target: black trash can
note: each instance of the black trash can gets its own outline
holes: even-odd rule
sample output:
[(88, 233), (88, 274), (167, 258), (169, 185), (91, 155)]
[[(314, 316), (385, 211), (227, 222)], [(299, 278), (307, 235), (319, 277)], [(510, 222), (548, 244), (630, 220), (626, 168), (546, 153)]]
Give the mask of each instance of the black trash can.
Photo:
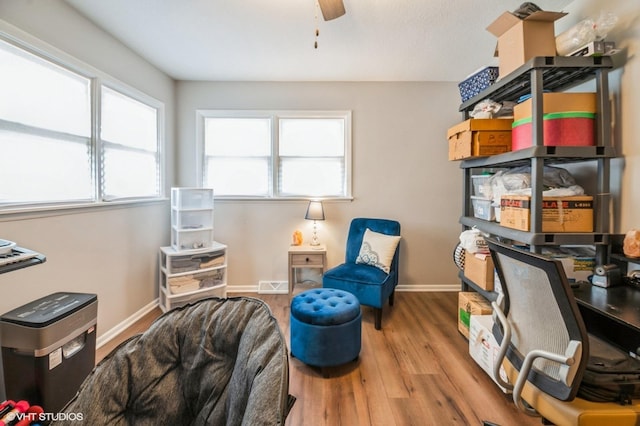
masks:
[(52, 294), (22, 306), (7, 313), (0, 317), (0, 341), (2, 348), (2, 356), (6, 398), (17, 401), (26, 400), (33, 405), (39, 405), (48, 413), (58, 413), (76, 393), (80, 385), (95, 366), (97, 308), (97, 298), (96, 294), (68, 293), (61, 292)]

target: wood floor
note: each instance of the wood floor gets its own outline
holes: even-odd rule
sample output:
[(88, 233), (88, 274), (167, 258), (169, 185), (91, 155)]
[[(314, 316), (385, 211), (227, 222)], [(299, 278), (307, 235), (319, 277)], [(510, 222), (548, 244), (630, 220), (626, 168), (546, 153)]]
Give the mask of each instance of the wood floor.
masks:
[[(307, 366), (294, 358), (290, 359), (290, 392), (297, 400), (287, 420), (287, 426), (332, 426), (379, 425), (383, 426), (426, 425), (481, 425), (484, 420), (501, 426), (540, 425), (540, 419), (527, 416), (516, 409), (509, 396), (505, 395), (468, 355), (468, 341), (457, 331), (457, 292), (431, 293), (397, 292), (394, 307), (385, 307), (381, 331), (376, 331), (373, 322), (373, 310), (363, 306), (362, 347), (359, 359), (347, 365), (326, 370), (328, 377), (324, 377), (319, 370)], [(289, 308), (288, 295), (232, 294), (230, 296), (248, 296), (263, 299), (271, 308), (289, 343)], [(98, 350), (96, 358), (101, 359), (122, 340), (133, 334), (143, 331), (161, 312), (157, 308), (119, 336)]]

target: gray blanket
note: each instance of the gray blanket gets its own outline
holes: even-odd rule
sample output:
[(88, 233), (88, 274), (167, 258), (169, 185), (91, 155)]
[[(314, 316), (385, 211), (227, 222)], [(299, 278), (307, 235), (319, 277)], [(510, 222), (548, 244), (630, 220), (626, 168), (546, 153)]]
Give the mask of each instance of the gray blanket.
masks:
[[(126, 341), (100, 362), (82, 385), (76, 397), (65, 407), (64, 412), (83, 416), (81, 424), (104, 425), (282, 425), (295, 398), (288, 395), (288, 360), (285, 340), (277, 323), (266, 304), (256, 299), (242, 297), (225, 299), (209, 299), (168, 312), (155, 321), (147, 331)], [(55, 425), (78, 425), (77, 421), (58, 421)]]

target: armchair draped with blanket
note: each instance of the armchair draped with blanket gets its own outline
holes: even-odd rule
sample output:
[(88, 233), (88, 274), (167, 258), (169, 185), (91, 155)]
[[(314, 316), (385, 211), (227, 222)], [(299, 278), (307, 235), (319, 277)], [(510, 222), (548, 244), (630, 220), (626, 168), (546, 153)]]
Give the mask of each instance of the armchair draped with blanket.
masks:
[[(63, 410), (67, 413), (82, 413), (84, 424), (135, 425), (283, 425), (295, 398), (288, 394), (288, 356), (285, 340), (277, 323), (266, 304), (256, 299), (240, 297), (225, 299), (208, 299), (167, 312), (154, 322), (145, 333), (133, 337), (123, 343), (99, 363), (81, 387), (77, 395)], [(68, 422), (57, 422), (57, 426)]]

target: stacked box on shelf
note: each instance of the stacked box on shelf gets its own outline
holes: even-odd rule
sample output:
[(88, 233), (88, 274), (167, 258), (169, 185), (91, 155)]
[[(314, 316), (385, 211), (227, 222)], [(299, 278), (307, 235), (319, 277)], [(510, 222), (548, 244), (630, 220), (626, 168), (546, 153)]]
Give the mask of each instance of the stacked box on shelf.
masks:
[[(542, 98), (543, 102), (543, 145), (548, 146), (595, 146), (596, 93), (545, 93)], [(530, 98), (514, 106), (514, 119), (512, 133), (512, 150), (516, 151), (532, 145), (532, 102)]]
[(492, 201), (490, 198), (486, 198), (479, 196), (471, 196), (472, 204), (474, 212), (475, 217), (489, 221), (495, 220), (494, 209), (492, 205)]
[(494, 273), (495, 269), (491, 254), (473, 253), (465, 253), (464, 273), (465, 277), (472, 281), (479, 287), (487, 291), (494, 291)]
[[(511, 393), (511, 391), (506, 389), (498, 382), (493, 370), (494, 365), (498, 358), (500, 346), (497, 342), (492, 332), (493, 324), (492, 315), (471, 315), (470, 319), (469, 340), (469, 353), (476, 362), (492, 379), (500, 388), (504, 393)], [(500, 377), (504, 381), (508, 381), (503, 366), (499, 370)]]
[(485, 89), (494, 84), (498, 77), (498, 67), (489, 66), (482, 69), (468, 77), (458, 84), (462, 102), (464, 102), (480, 93)]
[[(593, 196), (568, 196), (566, 197), (543, 197), (542, 206), (542, 232), (553, 233), (572, 232), (593, 232)], [(522, 195), (501, 195), (501, 226), (526, 231), (530, 231), (531, 213), (531, 197)]]
[(470, 320), (472, 315), (486, 315), (492, 313), (492, 307), (488, 300), (478, 293), (472, 292), (458, 292), (458, 329), (468, 340), (469, 336)]
[(492, 23), (487, 27), (488, 31), (498, 38), (497, 49), (497, 54), (499, 62), (499, 76), (503, 77), (520, 67), (533, 57), (551, 57), (556, 55), (555, 22), (567, 14), (563, 12), (536, 11), (523, 18), (507, 11), (502, 14)]
[(491, 189), (489, 185), (489, 179), (492, 175), (486, 174), (476, 175), (471, 176), (473, 187), (473, 194), (471, 197), (474, 216), (478, 218), (490, 221), (495, 221), (495, 210), (492, 204), (491, 193)]
[(488, 156), (499, 154), (511, 151), (511, 135), (512, 119), (468, 119), (448, 129), (447, 135), (449, 146), (449, 160), (461, 160), (466, 158)]

